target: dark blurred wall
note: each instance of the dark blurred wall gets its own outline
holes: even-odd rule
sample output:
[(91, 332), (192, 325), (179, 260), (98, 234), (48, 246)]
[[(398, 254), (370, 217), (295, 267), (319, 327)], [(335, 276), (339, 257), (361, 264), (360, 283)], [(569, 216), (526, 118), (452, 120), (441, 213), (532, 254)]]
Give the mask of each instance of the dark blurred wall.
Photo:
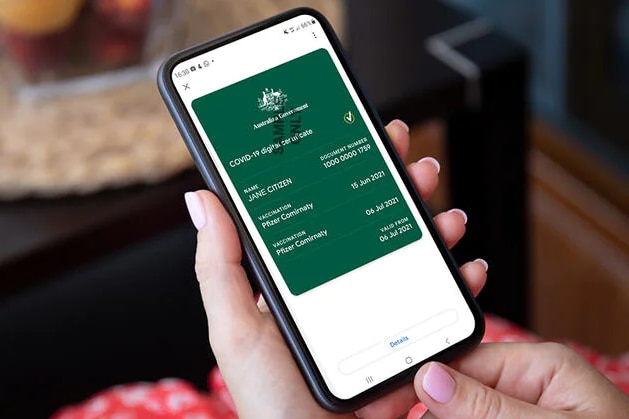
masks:
[(528, 48), (532, 57), (531, 96), (534, 113), (553, 123), (567, 133), (576, 143), (625, 175), (629, 175), (629, 137), (625, 124), (629, 117), (629, 0), (537, 0), (501, 2), (490, 0), (444, 0), (445, 2), (470, 11), (475, 15), (488, 18), (498, 29), (508, 34)]

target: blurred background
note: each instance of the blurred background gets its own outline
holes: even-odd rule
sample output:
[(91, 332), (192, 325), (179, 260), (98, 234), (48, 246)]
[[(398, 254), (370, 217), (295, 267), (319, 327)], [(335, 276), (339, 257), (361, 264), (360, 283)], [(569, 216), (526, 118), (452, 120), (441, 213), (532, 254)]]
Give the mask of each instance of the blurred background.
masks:
[[(336, 28), (358, 75), (385, 122), (399, 116), (412, 124), (411, 162), (429, 154), (441, 160), (442, 182), (431, 206), (434, 212), (458, 205), (470, 215), (467, 234), (455, 256), (461, 262), (480, 256), (489, 260), (489, 286), (480, 298), (483, 308), (547, 339), (577, 342), (612, 357), (629, 351), (629, 132), (625, 126), (629, 118), (629, 0), (541, 0), (504, 2), (483, 0), (402, 1), (278, 0), (0, 0), (0, 377), (0, 417), (48, 417), (64, 405), (75, 404), (108, 387), (124, 383), (178, 377), (205, 391), (214, 361), (207, 343), (207, 330), (193, 269), (195, 235), (183, 203), (183, 192), (204, 186), (157, 92), (154, 79), (156, 69), (167, 54), (297, 6), (311, 6), (323, 12)], [(463, 71), (447, 59), (453, 55), (467, 62), (475, 71)], [(435, 45), (446, 45), (450, 55), (436, 54)]]

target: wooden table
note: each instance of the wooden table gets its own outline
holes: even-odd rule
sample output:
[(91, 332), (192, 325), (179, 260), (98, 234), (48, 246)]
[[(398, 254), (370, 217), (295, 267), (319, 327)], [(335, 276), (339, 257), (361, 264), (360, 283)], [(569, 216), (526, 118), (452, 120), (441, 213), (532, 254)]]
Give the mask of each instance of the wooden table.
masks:
[(203, 183), (196, 171), (190, 170), (158, 185), (136, 186), (120, 190), (108, 191), (86, 197), (73, 197), (51, 200), (32, 199), (0, 204), (0, 297), (25, 289), (57, 274), (89, 262), (110, 252), (154, 235), (185, 222), (187, 215), (182, 197), (185, 192), (203, 187)]

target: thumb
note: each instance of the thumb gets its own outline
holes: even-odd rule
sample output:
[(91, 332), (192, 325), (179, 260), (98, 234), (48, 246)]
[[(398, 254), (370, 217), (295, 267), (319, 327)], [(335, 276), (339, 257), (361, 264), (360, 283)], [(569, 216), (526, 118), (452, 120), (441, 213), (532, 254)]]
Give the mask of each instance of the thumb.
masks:
[(423, 366), (418, 372), (414, 381), (415, 390), (419, 398), (430, 412), (432, 417), (439, 418), (466, 418), (489, 419), (509, 417), (548, 417), (548, 412), (542, 409), (505, 395), (440, 363), (432, 362)]

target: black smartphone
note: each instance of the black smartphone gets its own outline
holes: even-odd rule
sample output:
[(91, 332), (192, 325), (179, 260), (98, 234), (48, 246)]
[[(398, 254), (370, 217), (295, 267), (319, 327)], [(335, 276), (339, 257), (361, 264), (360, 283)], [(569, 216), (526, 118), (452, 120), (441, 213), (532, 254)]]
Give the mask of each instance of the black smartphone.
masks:
[(162, 65), (158, 78), (159, 89), (206, 183), (221, 199), (237, 226), (244, 250), (244, 264), (259, 287), (313, 395), (323, 407), (338, 412), (353, 411), (410, 380), (421, 364), (432, 359), (447, 361), (477, 346), (484, 331), (483, 317), (395, 151), (377, 115), (365, 97), (342, 52), (342, 48), (327, 20), (315, 10), (303, 8), (292, 10), (236, 32), (175, 54)]

